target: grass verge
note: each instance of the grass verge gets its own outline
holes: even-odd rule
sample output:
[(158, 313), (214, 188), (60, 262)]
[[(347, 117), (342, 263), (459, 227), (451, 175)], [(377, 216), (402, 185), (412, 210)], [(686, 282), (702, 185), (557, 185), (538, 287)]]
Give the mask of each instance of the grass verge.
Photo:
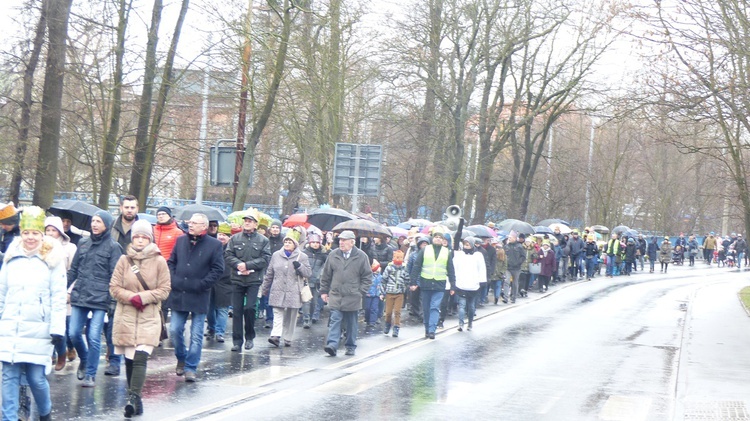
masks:
[(739, 291), (739, 295), (740, 299), (744, 306), (746, 310), (750, 315), (750, 286), (748, 286)]

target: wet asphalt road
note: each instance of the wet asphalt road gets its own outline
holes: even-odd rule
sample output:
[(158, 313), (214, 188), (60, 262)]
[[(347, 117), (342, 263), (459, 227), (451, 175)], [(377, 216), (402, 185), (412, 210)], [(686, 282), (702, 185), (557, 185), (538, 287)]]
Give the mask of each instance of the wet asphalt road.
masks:
[[(552, 287), (547, 294), (531, 293), (515, 305), (487, 306), (479, 310), (473, 332), (457, 332), (456, 317), (449, 318), (435, 340), (423, 340), (423, 326), (411, 318), (398, 339), (376, 333), (361, 333), (356, 356), (329, 357), (322, 350), (326, 324), (315, 324), (311, 330), (297, 329), (294, 347), (277, 349), (266, 342), (268, 331), (260, 327), (254, 350), (230, 353), (231, 340), (223, 344), (206, 341), (199, 373), (200, 383), (188, 384), (173, 374), (175, 361), (171, 348), (160, 348), (151, 359), (144, 394), (145, 420), (308, 419), (344, 420), (353, 419), (430, 419), (467, 418), (529, 420), (665, 420), (748, 419), (750, 383), (744, 380), (750, 372), (750, 322), (735, 294), (750, 282), (749, 273), (706, 267), (698, 263), (696, 267), (670, 267), (669, 275), (636, 272), (632, 277), (596, 278), (590, 282), (571, 282)], [(53, 414), (56, 419), (122, 419), (126, 382), (124, 372), (118, 377), (103, 376), (103, 360), (95, 389), (83, 389), (75, 378), (76, 362), (50, 377), (53, 399)]]

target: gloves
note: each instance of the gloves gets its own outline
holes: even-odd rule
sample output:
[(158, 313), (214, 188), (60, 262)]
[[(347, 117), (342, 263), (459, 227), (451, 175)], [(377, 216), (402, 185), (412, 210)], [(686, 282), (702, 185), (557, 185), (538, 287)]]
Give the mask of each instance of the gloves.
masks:
[(51, 339), (51, 343), (56, 346), (62, 343), (63, 339), (64, 338), (60, 335), (56, 334), (52, 334), (50, 335)]
[(140, 311), (143, 311), (145, 306), (142, 302), (141, 298), (139, 295), (135, 295), (130, 299), (130, 303)]
[(294, 261), (292, 262), (295, 269), (295, 270), (299, 269), (301, 265), (299, 261)]

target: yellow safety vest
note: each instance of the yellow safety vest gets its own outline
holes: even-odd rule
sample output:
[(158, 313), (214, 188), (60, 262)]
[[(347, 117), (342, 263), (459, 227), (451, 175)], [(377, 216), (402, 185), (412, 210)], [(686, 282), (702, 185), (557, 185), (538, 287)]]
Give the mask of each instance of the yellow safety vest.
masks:
[(447, 266), (449, 259), (449, 250), (445, 247), (441, 247), (437, 259), (434, 252), (434, 246), (428, 245), (424, 250), (423, 262), (421, 274), (421, 277), (425, 279), (438, 280), (447, 280)]

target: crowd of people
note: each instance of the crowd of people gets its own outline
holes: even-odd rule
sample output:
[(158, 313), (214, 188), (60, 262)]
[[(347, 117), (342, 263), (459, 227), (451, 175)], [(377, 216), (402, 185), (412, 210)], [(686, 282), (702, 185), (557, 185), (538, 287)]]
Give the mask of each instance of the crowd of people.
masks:
[(747, 254), (747, 244), (740, 233), (721, 239), (710, 232), (700, 245), (695, 236), (680, 235), (673, 244), (669, 237), (619, 236), (613, 233), (607, 241), (599, 241), (591, 228), (562, 235), (559, 228), (546, 235), (511, 232), (506, 236), (480, 236), (468, 231), (451, 232), (438, 223), (425, 232), (416, 226), (400, 237), (359, 237), (352, 231), (322, 232), (300, 226), (284, 229), (278, 218), (263, 224), (256, 209), (243, 212), (241, 224), (209, 220), (205, 214), (192, 214), (183, 230), (167, 207), (157, 209), (155, 226), (137, 217), (139, 206), (136, 197), (124, 196), (116, 219), (106, 210), (94, 213), (86, 236), (71, 231), (72, 215), (47, 216), (44, 210), (31, 206), (21, 212), (11, 204), (0, 206), (0, 349), (3, 372), (2, 418), (14, 419), (27, 389), (33, 394), (42, 421), (51, 419), (50, 390), (45, 376), (78, 359), (76, 374), (83, 388), (96, 387), (102, 347), (106, 356), (105, 376), (119, 376), (124, 358), (128, 397), (123, 411), (126, 418), (144, 414), (142, 394), (149, 356), (168, 337), (174, 348), (175, 374), (190, 383), (198, 381), (204, 340), (224, 343), (231, 314), (232, 352), (252, 351), (259, 324), (270, 330), (267, 340), (273, 347), (293, 347), (298, 323), (305, 331), (328, 315), (324, 352), (335, 358), (342, 343), (346, 355), (356, 355), (360, 319), (365, 325), (365, 334), (383, 334), (398, 338), (407, 313), (424, 325), (425, 338), (433, 339), (448, 317), (457, 316), (459, 331), (472, 331), (477, 309), (489, 305), (511, 304), (535, 291), (544, 293), (552, 284), (604, 276), (629, 276), (635, 271), (655, 272), (656, 261), (665, 274), (670, 263), (694, 265), (701, 252), (705, 263), (740, 267)]

